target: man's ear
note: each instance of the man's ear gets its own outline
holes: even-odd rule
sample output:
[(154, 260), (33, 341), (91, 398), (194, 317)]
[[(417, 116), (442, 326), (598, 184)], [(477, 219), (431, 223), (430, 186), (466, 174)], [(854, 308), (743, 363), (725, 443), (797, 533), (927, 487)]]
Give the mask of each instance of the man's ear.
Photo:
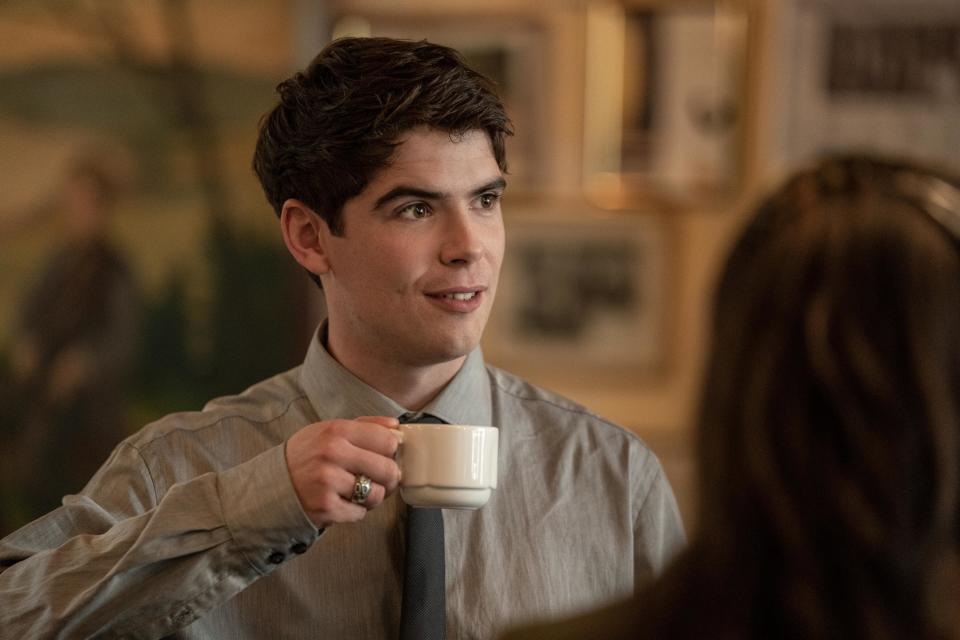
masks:
[(318, 276), (325, 274), (331, 270), (327, 248), (327, 242), (330, 232), (325, 220), (304, 203), (296, 199), (288, 199), (283, 204), (280, 216), (280, 225), (285, 244), (296, 261), (308, 271)]

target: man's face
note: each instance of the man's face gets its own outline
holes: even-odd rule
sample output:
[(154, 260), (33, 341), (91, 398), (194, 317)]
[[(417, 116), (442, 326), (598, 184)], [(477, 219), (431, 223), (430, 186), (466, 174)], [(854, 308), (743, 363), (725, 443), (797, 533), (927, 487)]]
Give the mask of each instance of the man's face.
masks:
[(486, 133), (474, 130), (456, 139), (448, 133), (420, 127), (405, 133), (388, 166), (379, 171), (362, 192), (344, 203), (342, 237), (333, 236), (324, 228), (329, 271), (321, 276), (329, 314), (329, 350), (345, 365), (357, 358), (403, 367), (423, 367), (464, 357), (478, 344), (492, 306), (504, 251), (504, 229), (499, 202), (505, 185)]

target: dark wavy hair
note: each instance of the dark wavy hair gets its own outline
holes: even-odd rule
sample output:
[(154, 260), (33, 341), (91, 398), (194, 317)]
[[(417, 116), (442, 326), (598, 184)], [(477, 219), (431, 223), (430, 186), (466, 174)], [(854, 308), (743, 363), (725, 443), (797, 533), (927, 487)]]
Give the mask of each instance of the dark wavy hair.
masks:
[(944, 571), (957, 570), (960, 452), (960, 182), (948, 175), (902, 162), (863, 155), (832, 156), (794, 175), (761, 204), (732, 250), (715, 292), (712, 344), (698, 416), (699, 502), (697, 531), (690, 546), (663, 578), (642, 595), (644, 637), (912, 639), (958, 637), (960, 630), (945, 622), (959, 595)]
[(483, 130), (490, 138), (495, 159), (502, 171), (506, 172), (505, 138), (512, 133), (511, 124), (492, 82), (467, 66), (460, 54), (451, 48), (423, 41), (415, 42), (382, 38), (342, 38), (329, 43), (305, 69), (278, 85), (279, 103), (263, 118), (252, 164), (267, 197), (278, 216), (287, 198), (298, 198), (321, 215), (334, 234), (343, 234), (341, 215), (343, 203), (363, 190), (375, 172), (387, 165), (403, 133), (415, 127), (424, 125), (456, 136), (471, 130)]

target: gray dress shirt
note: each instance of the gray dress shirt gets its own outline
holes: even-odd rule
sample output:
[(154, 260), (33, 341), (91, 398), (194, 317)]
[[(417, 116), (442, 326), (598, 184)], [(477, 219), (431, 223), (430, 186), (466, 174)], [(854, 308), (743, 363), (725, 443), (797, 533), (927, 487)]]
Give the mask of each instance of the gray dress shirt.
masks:
[[(240, 395), (211, 401), (201, 412), (173, 414), (149, 425), (120, 444), (80, 494), (64, 497), (63, 506), (0, 541), (0, 637), (7, 638), (302, 638), (384, 639), (397, 637), (401, 600), (405, 511), (397, 493), (357, 523), (332, 526), (320, 534), (303, 513), (284, 462), (284, 441), (299, 428), (316, 421), (365, 415), (401, 415), (407, 410), (361, 382), (330, 357), (316, 336), (302, 366), (257, 384)], [(470, 354), (459, 372), (426, 411), (450, 423), (500, 426), (499, 486), (486, 506), (474, 511), (444, 510), (448, 640), (493, 638), (506, 626), (576, 612), (627, 594), (659, 571), (685, 540), (674, 497), (657, 459), (637, 436), (596, 416), (584, 408), (484, 363), (479, 349)]]

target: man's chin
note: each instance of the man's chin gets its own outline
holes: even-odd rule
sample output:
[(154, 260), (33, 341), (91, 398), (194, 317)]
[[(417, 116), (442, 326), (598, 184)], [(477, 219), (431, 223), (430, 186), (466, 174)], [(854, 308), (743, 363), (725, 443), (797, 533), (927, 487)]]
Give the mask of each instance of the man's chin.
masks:
[(479, 338), (465, 337), (436, 342), (421, 351), (422, 356), (421, 360), (423, 365), (442, 364), (448, 363), (463, 358), (473, 351), (479, 345)]

